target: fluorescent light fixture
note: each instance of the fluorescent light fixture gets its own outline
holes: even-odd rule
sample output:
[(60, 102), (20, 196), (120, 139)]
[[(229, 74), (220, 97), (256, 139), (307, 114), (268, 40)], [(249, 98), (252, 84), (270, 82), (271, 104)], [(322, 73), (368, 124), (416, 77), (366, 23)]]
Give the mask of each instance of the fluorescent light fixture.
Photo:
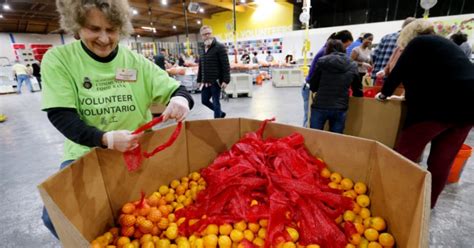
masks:
[(245, 4), (246, 2), (246, 0), (240, 0), (241, 5), (242, 4)]
[(153, 27), (143, 26), (141, 28), (148, 31), (152, 31), (154, 28)]
[(133, 15), (137, 15), (138, 13), (139, 12), (135, 9), (133, 9), (132, 12)]
[(197, 20), (197, 24), (201, 25), (199, 24), (201, 24), (201, 20)]
[(176, 30), (177, 29), (176, 25), (173, 25), (172, 28)]
[(204, 8), (200, 7), (202, 8), (199, 8), (199, 12), (202, 13), (204, 13), (205, 9), (204, 11)]
[(161, 0), (161, 4), (163, 5), (167, 5), (168, 4), (167, 0)]
[(6, 10), (10, 10), (11, 9), (10, 6), (10, 4), (9, 6), (6, 2), (4, 5), (3, 3), (3, 9)]

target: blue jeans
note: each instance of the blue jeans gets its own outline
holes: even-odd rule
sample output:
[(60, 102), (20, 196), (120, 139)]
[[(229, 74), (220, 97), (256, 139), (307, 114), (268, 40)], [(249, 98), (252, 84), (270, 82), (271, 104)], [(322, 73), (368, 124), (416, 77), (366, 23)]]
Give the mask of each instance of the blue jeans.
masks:
[(343, 133), (345, 127), (346, 115), (347, 110), (342, 110), (320, 109), (314, 109), (314, 107), (311, 111), (310, 127), (316, 129), (323, 130), (325, 125), (326, 121), (329, 121), (329, 131), (337, 133)]
[[(221, 108), (220, 100), (221, 90), (220, 86), (216, 83), (212, 83), (211, 86), (207, 87), (203, 87), (201, 94), (201, 100), (203, 105), (204, 105), (213, 111), (214, 111), (214, 118), (222, 118), (225, 116), (225, 112), (222, 111)], [(212, 97), (212, 103), (210, 100)]]
[(17, 75), (18, 86), (17, 87), (17, 93), (21, 94), (21, 89), (23, 82), (26, 82), (27, 86), (31, 93), (32, 91), (33, 93), (32, 85), (29, 76), (27, 75), (21, 74), (23, 75)]
[(309, 106), (308, 107), (309, 102), (310, 90), (308, 86), (307, 88), (305, 83), (302, 88), (302, 95), (304, 103), (303, 109), (304, 111), (304, 116), (303, 127), (307, 127), (308, 120), (308, 116)]
[[(58, 237), (57, 233), (56, 231), (51, 220), (47, 211), (45, 207), (43, 207), (42, 219), (44, 224), (57, 239)], [(70, 165), (75, 160), (67, 160), (63, 162), (62, 162), (60, 166), (60, 169), (62, 169)]]

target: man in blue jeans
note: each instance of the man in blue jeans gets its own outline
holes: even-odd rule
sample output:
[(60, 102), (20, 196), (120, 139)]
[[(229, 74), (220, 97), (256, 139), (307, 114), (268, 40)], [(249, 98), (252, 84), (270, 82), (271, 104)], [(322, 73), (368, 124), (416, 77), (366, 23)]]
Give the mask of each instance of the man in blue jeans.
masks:
[(17, 63), (12, 67), (15, 74), (17, 78), (18, 85), (17, 86), (17, 93), (20, 94), (21, 94), (21, 89), (23, 82), (26, 82), (27, 86), (31, 93), (33, 90), (32, 85), (30, 79), (30, 74), (32, 73), (25, 65), (21, 64), (17, 61)]
[[(201, 100), (203, 104), (214, 112), (214, 118), (224, 118), (227, 114), (222, 111), (220, 101), (221, 89), (224, 89), (230, 81), (230, 67), (227, 52), (225, 46), (217, 41), (212, 34), (212, 29), (208, 26), (202, 26), (200, 32), (205, 46), (204, 53), (200, 55), (200, 60), (197, 81), (202, 87)], [(212, 97), (212, 103), (210, 100)]]

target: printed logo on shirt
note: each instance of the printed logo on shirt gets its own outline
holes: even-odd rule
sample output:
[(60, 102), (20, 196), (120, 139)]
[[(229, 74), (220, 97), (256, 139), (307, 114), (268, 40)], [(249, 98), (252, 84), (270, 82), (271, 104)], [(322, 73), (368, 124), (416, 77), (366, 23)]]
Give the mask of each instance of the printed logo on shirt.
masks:
[(89, 89), (92, 88), (92, 84), (90, 79), (87, 77), (85, 77), (84, 80), (83, 86), (85, 89)]

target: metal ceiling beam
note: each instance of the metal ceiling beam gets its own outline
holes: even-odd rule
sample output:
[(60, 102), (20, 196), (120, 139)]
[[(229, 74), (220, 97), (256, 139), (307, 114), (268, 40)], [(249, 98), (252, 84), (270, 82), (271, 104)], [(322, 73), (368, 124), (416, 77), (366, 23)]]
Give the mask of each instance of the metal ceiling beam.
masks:
[[(163, 7), (158, 4), (152, 2), (151, 7), (152, 11), (155, 11), (168, 13), (175, 14), (181, 16), (182, 14), (182, 10), (181, 8)], [(148, 12), (149, 6), (147, 3), (130, 2), (130, 6), (135, 8), (144, 9)], [(209, 18), (212, 16), (209, 14), (205, 13), (201, 13), (199, 14), (191, 14), (190, 16), (194, 17), (195, 18)]]
[[(229, 10), (233, 10), (233, 6), (232, 2), (225, 1), (221, 0), (192, 0), (195, 2), (200, 3), (204, 3), (206, 4), (215, 6)], [(237, 7), (236, 5), (236, 12), (245, 12), (246, 8), (246, 7), (242, 5), (238, 5)]]

